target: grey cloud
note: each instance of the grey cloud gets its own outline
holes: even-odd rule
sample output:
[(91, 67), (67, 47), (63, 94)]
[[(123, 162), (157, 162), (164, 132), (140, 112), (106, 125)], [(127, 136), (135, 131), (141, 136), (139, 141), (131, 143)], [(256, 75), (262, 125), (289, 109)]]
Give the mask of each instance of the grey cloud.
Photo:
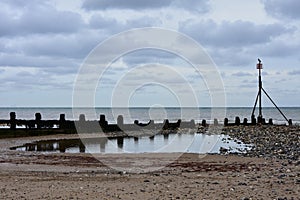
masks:
[(273, 37), (279, 36), (292, 30), (290, 30), (279, 24), (257, 25), (250, 22), (244, 21), (237, 21), (233, 22), (223, 21), (220, 25), (211, 20), (193, 21), (190, 20), (180, 24), (179, 30), (185, 33), (198, 40), (200, 43), (220, 47), (230, 47), (246, 45), (252, 45), (271, 41)]
[(77, 31), (85, 26), (82, 17), (77, 13), (66, 11), (59, 11), (57, 10), (49, 4), (43, 3), (42, 1), (36, 2), (27, 1), (32, 3), (20, 8), (15, 6), (14, 1), (10, 4), (10, 1), (7, 1), (7, 6), (0, 6), (0, 36), (9, 36), (9, 37), (17, 35), (32, 34), (57, 33), (68, 33)]
[(105, 77), (101, 77), (101, 79), (99, 81), (100, 86), (104, 86), (102, 85), (109, 86), (113, 86), (117, 84), (117, 80), (114, 79), (116, 78), (109, 77), (111, 78)]
[(221, 74), (220, 74), (222, 78), (223, 78), (227, 77), (227, 74), (225, 72), (221, 72)]
[(134, 66), (139, 64), (148, 63), (161, 63), (170, 64), (172, 63), (169, 63), (179, 56), (177, 56), (169, 52), (163, 51), (164, 50), (152, 49), (144, 49), (142, 50), (135, 51), (133, 52), (128, 54), (123, 57), (123, 61), (128, 65), (130, 66)]
[[(267, 56), (271, 54), (279, 54), (284, 43), (277, 42), (282, 36), (294, 33), (295, 29), (291, 28), (287, 28), (283, 25), (278, 23), (261, 25), (257, 25), (251, 22), (245, 21), (238, 21), (232, 22), (224, 21), (221, 23), (217, 23), (212, 20), (188, 20), (188, 21), (181, 23), (178, 30), (185, 33), (195, 39), (206, 48), (208, 52), (217, 65), (224, 66), (237, 67), (249, 65), (253, 62), (253, 57), (257, 57), (258, 55)], [(290, 49), (292, 52), (293, 48), (286, 44), (286, 50)], [(286, 52), (282, 52), (282, 54), (289, 54), (290, 50)]]
[(250, 80), (246, 79), (242, 82), (253, 84), (257, 84), (257, 80), (255, 79), (248, 79)]
[(244, 83), (242, 84), (241, 84), (237, 87), (242, 88), (255, 88), (255, 84), (249, 83)]
[[(1, 65), (5, 63), (9, 65), (14, 65), (14, 63), (18, 62), (18, 58), (24, 58), (24, 66), (30, 59), (39, 60), (44, 59), (40, 57), (55, 57), (56, 60), (62, 60), (58, 58), (63, 58), (66, 60), (72, 58), (78, 59), (82, 59), (98, 44), (105, 38), (105, 34), (102, 34), (98, 31), (82, 31), (77, 33), (72, 34), (36, 35), (32, 35), (23, 37), (7, 38), (0, 38), (0, 43), (4, 44), (4, 53), (0, 55)], [(48, 65), (46, 62), (42, 65)], [(14, 57), (17, 59), (12, 59)], [(49, 61), (52, 63), (54, 61)]]
[(269, 73), (264, 71), (263, 70), (262, 75), (267, 76), (269, 75)]
[(32, 76), (33, 74), (27, 71), (21, 71), (17, 73), (16, 76), (25, 77)]
[(257, 80), (253, 79), (254, 80), (250, 79), (245, 79), (239, 82), (236, 82), (236, 84), (231, 86), (237, 89), (235, 89), (237, 93), (238, 92), (240, 91), (240, 88), (249, 88), (256, 89), (257, 87)]
[(91, 28), (99, 29), (103, 29), (114, 28), (117, 26), (121, 26), (122, 24), (117, 21), (116, 19), (107, 17), (104, 17), (100, 14), (93, 14), (89, 21), (89, 24)]
[(127, 28), (140, 28), (153, 26), (157, 26), (161, 25), (161, 21), (157, 18), (145, 16), (143, 17), (131, 20), (127, 20), (126, 24)]
[(62, 66), (74, 68), (75, 67), (76, 69), (79, 65), (80, 63), (81, 62), (73, 59), (61, 58), (56, 58), (41, 56), (34, 57), (32, 56), (27, 56), (20, 54), (0, 54), (0, 65), (3, 66), (17, 67), (18, 66), (28, 67), (47, 68)]
[(263, 44), (261, 44), (255, 48), (250, 51), (253, 53), (258, 53), (259, 55), (271, 57), (286, 57), (294, 55), (298, 53), (300, 49), (300, 45), (299, 43), (295, 41), (277, 40), (275, 41), (270, 42)]
[(42, 70), (46, 73), (52, 75), (58, 75), (56, 74), (63, 75), (67, 75), (76, 74), (78, 71), (78, 67), (75, 65), (71, 66), (60, 66), (52, 67), (48, 67)]
[(247, 51), (244, 46), (240, 46), (242, 47), (234, 47), (222, 48), (220, 47), (216, 48), (212, 47), (208, 47), (207, 50), (209, 54), (217, 65), (218, 66), (223, 66), (238, 67), (242, 67), (250, 64), (253, 63), (253, 55), (256, 57), (256, 54), (250, 54)]
[(288, 71), (288, 75), (300, 75), (300, 70), (294, 70), (289, 72)]
[(190, 12), (199, 13), (205, 13), (209, 11), (210, 9), (209, 1), (207, 0), (174, 0), (172, 6), (180, 9), (184, 9), (190, 11)]
[(136, 0), (125, 0), (127, 1), (121, 0), (85, 0), (82, 5), (82, 7), (88, 10), (95, 10), (114, 9), (114, 8), (121, 9), (141, 9), (158, 8), (167, 6), (171, 4), (172, 0), (154, 0), (150, 1)]
[(285, 17), (286, 18), (295, 19), (299, 19), (300, 18), (300, 14), (299, 10), (300, 6), (300, 1), (298, 0), (263, 0), (265, 11), (270, 15), (279, 18)]
[(231, 74), (234, 76), (240, 77), (251, 76), (252, 76), (252, 74), (247, 72), (238, 72)]
[(276, 80), (275, 79), (275, 83), (282, 83), (287, 81), (287, 79), (283, 78), (284, 79)]
[(86, 37), (82, 37), (77, 35), (57, 35), (52, 37), (35, 37), (31, 38), (27, 41), (23, 41), (21, 48), (27, 55), (36, 56), (42, 56), (40, 55), (49, 56), (59, 57), (72, 58), (83, 58), (88, 55), (88, 54), (98, 43), (96, 39), (94, 40), (90, 38)]
[(105, 17), (100, 14), (95, 14), (90, 18), (89, 25), (90, 27), (94, 29), (100, 29), (110, 34), (113, 34), (133, 28), (140, 28), (154, 26), (159, 26), (161, 23), (159, 19), (157, 18), (150, 17), (146, 16), (139, 18), (128, 20), (124, 23), (122, 23), (114, 18)]
[(41, 6), (43, 7), (33, 8), (36, 10), (26, 10), (21, 18), (20, 22), (20, 26), (23, 30), (27, 30), (28, 32), (41, 33), (46, 33), (73, 32), (77, 31), (85, 25), (80, 15), (76, 13), (64, 11), (58, 11), (51, 7), (47, 7)]
[(82, 5), (83, 8), (87, 10), (96, 10), (117, 9), (130, 9), (135, 10), (156, 9), (170, 7), (175, 7), (179, 9), (183, 9), (188, 10), (194, 12), (201, 12), (199, 13), (207, 12), (209, 9), (208, 1), (206, 0), (196, 0), (198, 1), (190, 0), (153, 0), (149, 1), (145, 0), (94, 0), (85, 0)]
[(35, 4), (47, 4), (50, 2), (47, 0), (42, 1), (38, 0), (25, 0), (27, 1), (21, 0), (1, 0), (1, 3), (9, 5), (13, 7), (19, 8), (23, 8), (28, 7)]
[(71, 80), (66, 80), (63, 82), (57, 82), (56, 77), (58, 76), (56, 75), (47, 73), (43, 71), (38, 71), (34, 73), (32, 73), (25, 71), (20, 71), (13, 76), (5, 77), (3, 77), (0, 79), (2, 83), (6, 85), (7, 87), (11, 87), (21, 89), (29, 89), (38, 88), (43, 89), (41, 88), (50, 89), (64, 89), (68, 88), (69, 90), (72, 86), (73, 82), (72, 78)]

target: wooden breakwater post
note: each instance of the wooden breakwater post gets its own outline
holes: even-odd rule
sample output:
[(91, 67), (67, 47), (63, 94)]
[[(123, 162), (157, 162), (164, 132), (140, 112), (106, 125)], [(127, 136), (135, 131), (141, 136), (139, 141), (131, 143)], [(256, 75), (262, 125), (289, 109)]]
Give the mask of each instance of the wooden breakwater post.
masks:
[(165, 119), (163, 123), (163, 128), (164, 130), (169, 129), (169, 124), (170, 124), (168, 119)]
[(217, 126), (219, 125), (218, 121), (219, 120), (215, 118), (214, 121), (214, 125)]
[(100, 119), (99, 123), (101, 127), (102, 128), (106, 127), (108, 125), (108, 121), (106, 121), (106, 118), (104, 114), (102, 114), (100, 115)]
[(273, 125), (273, 119), (271, 117), (269, 120), (269, 124), (272, 125)]
[(15, 128), (16, 130), (16, 113), (14, 112), (10, 112), (10, 129), (14, 130)]
[(80, 114), (79, 116), (79, 120), (77, 121), (75, 121), (76, 126), (76, 130), (80, 133), (84, 133), (86, 131), (87, 127), (86, 118), (84, 114)]
[(235, 119), (235, 125), (240, 125), (240, 118), (237, 116)]
[(117, 118), (117, 126), (120, 128), (118, 129), (123, 129), (124, 125), (124, 120), (123, 115), (119, 115)]
[(224, 126), (228, 126), (229, 125), (229, 121), (228, 118), (225, 118), (224, 121)]
[(36, 127), (37, 129), (41, 129), (42, 125), (41, 127), (41, 120), (42, 118), (41, 113), (36, 113), (35, 116), (35, 121)]
[(207, 123), (205, 119), (203, 119), (201, 123), (202, 126), (205, 127), (207, 126)]
[(66, 123), (65, 114), (60, 114), (59, 121), (59, 128), (62, 129), (66, 128)]
[(252, 115), (251, 118), (251, 123), (252, 125), (256, 125), (256, 120), (255, 115)]
[(246, 118), (244, 118), (243, 123), (243, 125), (247, 126), (248, 124), (248, 119)]

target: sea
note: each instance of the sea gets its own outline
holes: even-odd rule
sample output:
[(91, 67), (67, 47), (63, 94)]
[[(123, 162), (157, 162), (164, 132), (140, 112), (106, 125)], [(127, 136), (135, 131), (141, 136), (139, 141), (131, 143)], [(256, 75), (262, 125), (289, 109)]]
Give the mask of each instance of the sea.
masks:
[[(99, 120), (102, 113), (106, 116), (106, 120), (110, 123), (116, 123), (118, 115), (123, 115), (124, 123), (133, 123), (135, 119), (141, 122), (149, 122), (150, 119), (157, 123), (167, 119), (171, 122), (180, 119), (183, 121), (189, 121), (193, 119), (197, 123), (201, 122), (204, 118), (210, 124), (214, 119), (218, 119), (221, 124), (223, 122), (225, 117), (229, 119), (229, 122), (234, 122), (236, 116), (240, 117), (242, 122), (245, 117), (250, 121), (253, 108), (247, 107), (208, 108), (208, 107), (201, 108), (183, 107), (185, 108), (173, 107), (142, 107), (120, 108), (105, 108), (101, 107), (93, 108), (82, 108), (60, 107), (2, 107), (0, 110), (0, 119), (9, 119), (9, 112), (15, 112), (17, 119), (35, 119), (35, 113), (41, 113), (42, 119), (47, 120), (59, 119), (60, 114), (65, 114), (66, 120), (78, 120), (80, 114), (84, 114), (87, 121), (88, 120)], [(287, 123), (285, 119), (277, 109), (273, 107), (267, 107), (262, 110), (264, 119), (265, 118), (267, 122), (269, 118), (272, 118), (275, 124), (282, 124)], [(293, 124), (300, 124), (300, 107), (282, 107), (281, 110), (288, 120), (292, 118)], [(258, 108), (254, 111), (257, 117)]]

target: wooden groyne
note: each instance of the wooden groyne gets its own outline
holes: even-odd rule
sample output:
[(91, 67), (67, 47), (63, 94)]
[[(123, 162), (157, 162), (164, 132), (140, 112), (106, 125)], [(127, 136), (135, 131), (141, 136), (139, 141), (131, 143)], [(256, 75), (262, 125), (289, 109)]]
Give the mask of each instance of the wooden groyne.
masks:
[[(271, 118), (267, 121), (263, 118), (256, 118), (253, 116), (249, 121), (246, 117), (242, 120), (238, 117), (235, 118), (234, 122), (229, 122), (228, 118), (224, 118), (223, 124), (220, 124), (218, 120), (214, 119), (212, 124), (208, 124), (204, 118), (199, 124), (195, 124), (195, 120), (187, 121), (183, 121), (180, 119), (175, 122), (171, 122), (167, 119), (162, 123), (155, 123), (154, 120), (151, 120), (147, 123), (142, 123), (137, 120), (134, 121), (133, 124), (125, 124), (122, 114), (118, 116), (116, 124), (109, 124), (106, 119), (105, 115), (101, 114), (99, 120), (95, 120), (91, 121), (86, 119), (84, 114), (79, 115), (79, 120), (66, 120), (65, 114), (60, 114), (59, 119), (55, 120), (43, 120), (41, 113), (35, 113), (35, 119), (31, 120), (17, 119), (15, 112), (10, 112), (10, 120), (0, 120), (0, 124), (8, 126), (10, 128), (3, 128), (1, 129), (18, 130), (46, 130), (51, 131), (64, 130), (68, 130), (67, 132), (77, 131), (78, 132), (93, 132), (101, 130), (101, 131), (106, 132), (129, 131), (127, 130), (137, 131), (143, 129), (171, 130), (175, 130), (179, 128), (196, 128), (200, 126), (205, 127), (211, 125), (237, 126), (241, 125), (245, 126), (262, 124), (263, 125), (273, 125), (273, 121)], [(288, 122), (288, 125), (292, 125), (292, 121), (291, 118)]]

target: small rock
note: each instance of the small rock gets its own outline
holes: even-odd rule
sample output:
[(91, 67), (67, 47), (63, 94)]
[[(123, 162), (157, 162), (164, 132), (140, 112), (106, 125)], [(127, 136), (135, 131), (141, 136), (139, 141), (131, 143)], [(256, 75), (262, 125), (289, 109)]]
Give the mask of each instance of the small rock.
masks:
[(228, 152), (228, 149), (221, 147), (220, 146), (220, 150), (219, 148), (220, 153), (224, 153)]
[(244, 197), (240, 200), (251, 200), (247, 197)]
[(278, 179), (282, 179), (287, 176), (284, 174), (282, 174), (278, 176)]

